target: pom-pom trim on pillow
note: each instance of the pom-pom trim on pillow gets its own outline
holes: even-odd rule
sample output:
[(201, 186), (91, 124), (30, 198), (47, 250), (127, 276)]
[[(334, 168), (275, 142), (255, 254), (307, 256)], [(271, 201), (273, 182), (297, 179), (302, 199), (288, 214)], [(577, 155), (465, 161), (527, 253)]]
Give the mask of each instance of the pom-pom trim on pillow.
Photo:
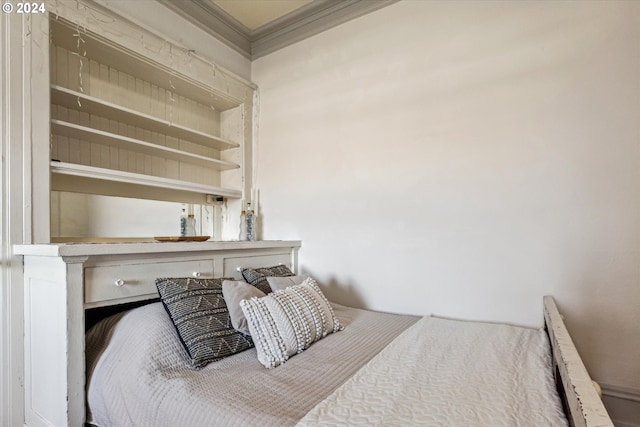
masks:
[(250, 332), (257, 350), (258, 360), (267, 368), (273, 368), (284, 363), (292, 356), (303, 351), (327, 335), (343, 329), (334, 313), (330, 304), (313, 278), (307, 278), (302, 284), (289, 287), (272, 293), (264, 297), (240, 301), (240, 305), (247, 319)]

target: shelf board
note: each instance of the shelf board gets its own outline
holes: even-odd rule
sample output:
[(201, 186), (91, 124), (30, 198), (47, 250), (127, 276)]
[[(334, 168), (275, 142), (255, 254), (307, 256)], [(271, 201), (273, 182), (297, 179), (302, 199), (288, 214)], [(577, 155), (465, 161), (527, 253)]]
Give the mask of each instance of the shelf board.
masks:
[(122, 148), (145, 154), (158, 155), (168, 159), (187, 162), (191, 164), (222, 170), (230, 170), (239, 168), (240, 166), (234, 163), (191, 153), (184, 151), (108, 132), (67, 122), (61, 120), (51, 119), (51, 129), (54, 134), (78, 139), (84, 141)]
[(231, 189), (195, 183), (179, 180), (129, 172), (63, 162), (51, 161), (50, 168), (52, 173), (77, 177), (95, 179), (103, 181), (110, 181), (149, 187), (182, 191), (201, 194), (208, 194), (232, 198), (240, 198), (243, 193), (239, 190)]
[(82, 42), (82, 57), (93, 59), (104, 65), (118, 69), (135, 71), (134, 76), (163, 88), (171, 92), (179, 93), (204, 105), (210, 105), (219, 111), (225, 111), (242, 105), (245, 101), (230, 94), (227, 86), (226, 93), (178, 72), (170, 64), (160, 63), (114, 42), (106, 37), (93, 32), (83, 27), (79, 28), (78, 23), (69, 21), (56, 15), (55, 19), (50, 19), (50, 32), (53, 45), (61, 47), (71, 52), (79, 53), (78, 37), (81, 33)]
[(51, 103), (82, 112), (103, 117), (146, 129), (166, 135), (222, 150), (240, 147), (238, 143), (226, 140), (213, 135), (209, 134), (142, 113), (110, 102), (56, 85), (51, 85)]

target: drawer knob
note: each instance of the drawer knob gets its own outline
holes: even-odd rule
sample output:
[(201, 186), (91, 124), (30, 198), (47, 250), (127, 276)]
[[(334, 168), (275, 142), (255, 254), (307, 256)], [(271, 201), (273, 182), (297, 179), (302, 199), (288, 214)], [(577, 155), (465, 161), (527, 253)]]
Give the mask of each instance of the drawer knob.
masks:
[(125, 283), (126, 282), (122, 279), (117, 279), (114, 281), (114, 285), (118, 287), (120, 287), (124, 285)]
[(201, 273), (197, 271), (192, 273), (193, 277), (198, 278), (201, 276)]

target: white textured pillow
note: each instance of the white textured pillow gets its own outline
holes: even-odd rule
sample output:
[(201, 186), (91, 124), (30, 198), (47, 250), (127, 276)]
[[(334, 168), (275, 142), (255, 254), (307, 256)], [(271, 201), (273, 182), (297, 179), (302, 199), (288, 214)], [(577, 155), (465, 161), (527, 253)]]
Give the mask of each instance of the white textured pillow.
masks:
[(265, 277), (272, 291), (275, 291), (287, 288), (288, 287), (301, 284), (311, 276), (304, 274), (306, 275), (302, 275), (279, 277), (274, 276), (272, 277)]
[(317, 341), (331, 333), (339, 331), (342, 327), (335, 315), (331, 306), (313, 278), (307, 278), (302, 284), (293, 286), (271, 293), (264, 297), (240, 301), (240, 305), (247, 319), (250, 332), (257, 350), (258, 359), (266, 368), (273, 368), (286, 362), (292, 355), (300, 353)]

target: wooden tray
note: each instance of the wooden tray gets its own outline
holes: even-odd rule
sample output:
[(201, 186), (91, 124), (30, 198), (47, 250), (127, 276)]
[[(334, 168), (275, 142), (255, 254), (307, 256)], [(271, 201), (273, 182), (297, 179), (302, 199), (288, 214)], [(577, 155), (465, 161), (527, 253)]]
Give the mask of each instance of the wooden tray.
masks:
[(154, 239), (161, 242), (177, 242), (186, 241), (195, 242), (193, 241), (199, 242), (209, 240), (211, 236), (155, 236)]

